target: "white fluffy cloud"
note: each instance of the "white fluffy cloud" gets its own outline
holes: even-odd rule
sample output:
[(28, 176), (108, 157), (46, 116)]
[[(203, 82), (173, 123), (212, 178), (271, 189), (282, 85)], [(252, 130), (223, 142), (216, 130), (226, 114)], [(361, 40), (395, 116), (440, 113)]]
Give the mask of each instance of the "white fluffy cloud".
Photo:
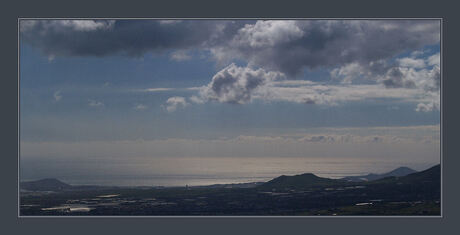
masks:
[(427, 59), (427, 62), (430, 66), (434, 66), (435, 65), (439, 67), (440, 65), (440, 53), (437, 53), (431, 56)]
[(170, 97), (166, 102), (166, 106), (165, 106), (167, 111), (169, 112), (173, 112), (177, 110), (178, 108), (182, 108), (187, 106), (188, 104), (185, 99), (184, 97), (174, 96), (175, 97)]
[(331, 77), (334, 78), (340, 78), (343, 84), (344, 83), (348, 83), (346, 84), (352, 83), (352, 79), (353, 80), (360, 77), (361, 76), (366, 72), (364, 68), (361, 64), (355, 62), (343, 66), (338, 68), (333, 69), (330, 73)]
[(438, 104), (434, 102), (429, 102), (427, 103), (419, 103), (416, 108), (416, 111), (427, 112), (433, 111), (435, 109), (439, 109), (439, 104)]
[(228, 103), (243, 104), (250, 101), (255, 90), (268, 83), (279, 79), (284, 78), (284, 74), (277, 72), (268, 72), (263, 69), (259, 69), (255, 70), (248, 67), (239, 67), (232, 63), (232, 64), (223, 69), (214, 75), (210, 83), (201, 89), (199, 97), (193, 97), (192, 100), (199, 103), (202, 101), (216, 101)]
[(366, 64), (352, 63), (333, 69), (330, 74), (334, 79), (340, 79), (346, 83), (350, 83), (355, 80), (364, 79), (368, 81), (375, 81), (383, 83), (385, 86), (390, 88), (395, 87), (397, 88), (402, 87), (427, 89), (430, 90), (439, 88), (440, 70), (439, 66), (440, 56), (438, 53), (423, 59), (417, 58), (413, 55), (410, 57), (398, 58), (394, 64), (389, 64), (385, 61), (373, 61)]
[(288, 43), (291, 41), (296, 40), (304, 36), (305, 32), (297, 25), (296, 26), (296, 21), (285, 20), (283, 21), (258, 21), (254, 24), (248, 24), (241, 28), (238, 33), (234, 39), (234, 43), (240, 46), (248, 46), (254, 48), (261, 48), (272, 47), (284, 43)]
[[(204, 103), (210, 101), (216, 101), (225, 103), (244, 104), (253, 100), (262, 100), (266, 102), (288, 102), (323, 105), (336, 105), (347, 102), (367, 101), (381, 99), (394, 99), (403, 102), (411, 102), (418, 103), (416, 111), (431, 111), (439, 108), (439, 84), (436, 83), (439, 75), (439, 67), (435, 66), (431, 69), (418, 69), (403, 67), (392, 68), (382, 75), (378, 75), (374, 84), (352, 84), (348, 82), (340, 84), (334, 84), (304, 80), (285, 80), (285, 74), (274, 72), (267, 72), (262, 69), (255, 70), (247, 67), (239, 67), (233, 64), (216, 73), (209, 84), (201, 88), (198, 96), (193, 96), (189, 99), (195, 103)], [(354, 65), (335, 72), (340, 76), (352, 76), (352, 74), (370, 74), (369, 70), (362, 70), (363, 66)], [(393, 69), (397, 72), (400, 80), (396, 80)], [(392, 84), (387, 82), (391, 78)]]
[(438, 53), (425, 58), (418, 58), (422, 52), (417, 53), (412, 53), (410, 57), (406, 57), (397, 59), (395, 64), (390, 65), (384, 61), (373, 62), (366, 64), (351, 63), (335, 69), (331, 71), (331, 78), (340, 79), (345, 83), (351, 83), (355, 80), (365, 80), (380, 83), (386, 87), (388, 92), (394, 88), (403, 88), (412, 89), (416, 91), (419, 100), (424, 101), (417, 105), (416, 111), (426, 111), (439, 110), (440, 96), (440, 54)]

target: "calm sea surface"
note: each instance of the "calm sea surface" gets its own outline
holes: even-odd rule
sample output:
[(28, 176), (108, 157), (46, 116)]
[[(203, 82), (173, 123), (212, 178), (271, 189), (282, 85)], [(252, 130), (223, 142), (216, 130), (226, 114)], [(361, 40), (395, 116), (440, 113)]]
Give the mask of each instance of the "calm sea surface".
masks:
[(110, 159), (98, 160), (94, 159), (78, 160), (41, 160), (30, 158), (21, 158), (20, 177), (21, 181), (33, 180), (45, 178), (56, 178), (70, 184), (93, 185), (140, 186), (185, 186), (254, 182), (266, 181), (281, 175), (292, 175), (306, 173), (313, 173), (322, 177), (335, 178), (372, 173), (384, 173), (401, 166), (407, 166), (417, 170), (423, 170), (437, 163), (413, 163), (394, 161), (384, 161), (353, 159), (290, 158), (240, 158), (172, 158)]

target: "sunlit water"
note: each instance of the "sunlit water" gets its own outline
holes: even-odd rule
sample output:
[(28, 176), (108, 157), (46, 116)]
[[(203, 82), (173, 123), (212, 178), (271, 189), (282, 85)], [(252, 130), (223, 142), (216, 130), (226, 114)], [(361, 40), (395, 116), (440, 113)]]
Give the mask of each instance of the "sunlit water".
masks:
[(336, 178), (354, 175), (361, 175), (371, 173), (384, 173), (401, 166), (407, 166), (417, 170), (423, 170), (437, 163), (412, 163), (396, 161), (384, 161), (353, 159), (329, 159), (307, 158), (160, 158), (85, 160), (34, 160), (28, 159), (21, 159), (21, 181), (33, 180), (45, 178), (56, 178), (70, 184), (93, 185), (134, 186), (186, 186), (255, 182), (267, 181), (281, 175), (292, 175), (306, 173), (313, 173), (321, 177)]

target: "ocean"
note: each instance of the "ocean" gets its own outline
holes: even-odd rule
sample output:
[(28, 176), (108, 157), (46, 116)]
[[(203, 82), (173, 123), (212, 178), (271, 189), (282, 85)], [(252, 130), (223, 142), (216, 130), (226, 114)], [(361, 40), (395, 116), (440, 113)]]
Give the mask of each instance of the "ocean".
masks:
[(419, 171), (430, 167), (440, 162), (408, 162), (393, 160), (389, 161), (367, 159), (313, 158), (298, 158), (286, 157), (272, 158), (250, 157), (237, 157), (231, 158), (227, 157), (203, 158), (192, 157), (170, 158), (125, 158), (101, 159), (95, 158), (73, 159), (42, 159), (29, 157), (20, 159), (20, 181), (36, 180), (46, 178), (56, 178), (64, 182), (75, 185), (133, 186), (189, 186), (257, 182), (265, 182), (281, 175), (293, 175), (305, 173), (312, 173), (321, 177), (334, 178), (372, 173), (384, 173), (401, 166), (406, 166)]

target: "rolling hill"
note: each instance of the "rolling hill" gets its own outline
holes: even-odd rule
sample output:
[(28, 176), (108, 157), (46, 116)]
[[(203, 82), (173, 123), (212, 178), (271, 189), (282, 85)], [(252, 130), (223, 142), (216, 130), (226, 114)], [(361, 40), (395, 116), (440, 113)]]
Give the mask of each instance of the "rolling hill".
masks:
[(265, 189), (280, 188), (306, 188), (320, 186), (328, 186), (340, 184), (347, 183), (341, 180), (332, 179), (319, 177), (311, 173), (300, 174), (302, 175), (287, 176), (283, 175), (273, 179), (259, 186), (259, 188)]

